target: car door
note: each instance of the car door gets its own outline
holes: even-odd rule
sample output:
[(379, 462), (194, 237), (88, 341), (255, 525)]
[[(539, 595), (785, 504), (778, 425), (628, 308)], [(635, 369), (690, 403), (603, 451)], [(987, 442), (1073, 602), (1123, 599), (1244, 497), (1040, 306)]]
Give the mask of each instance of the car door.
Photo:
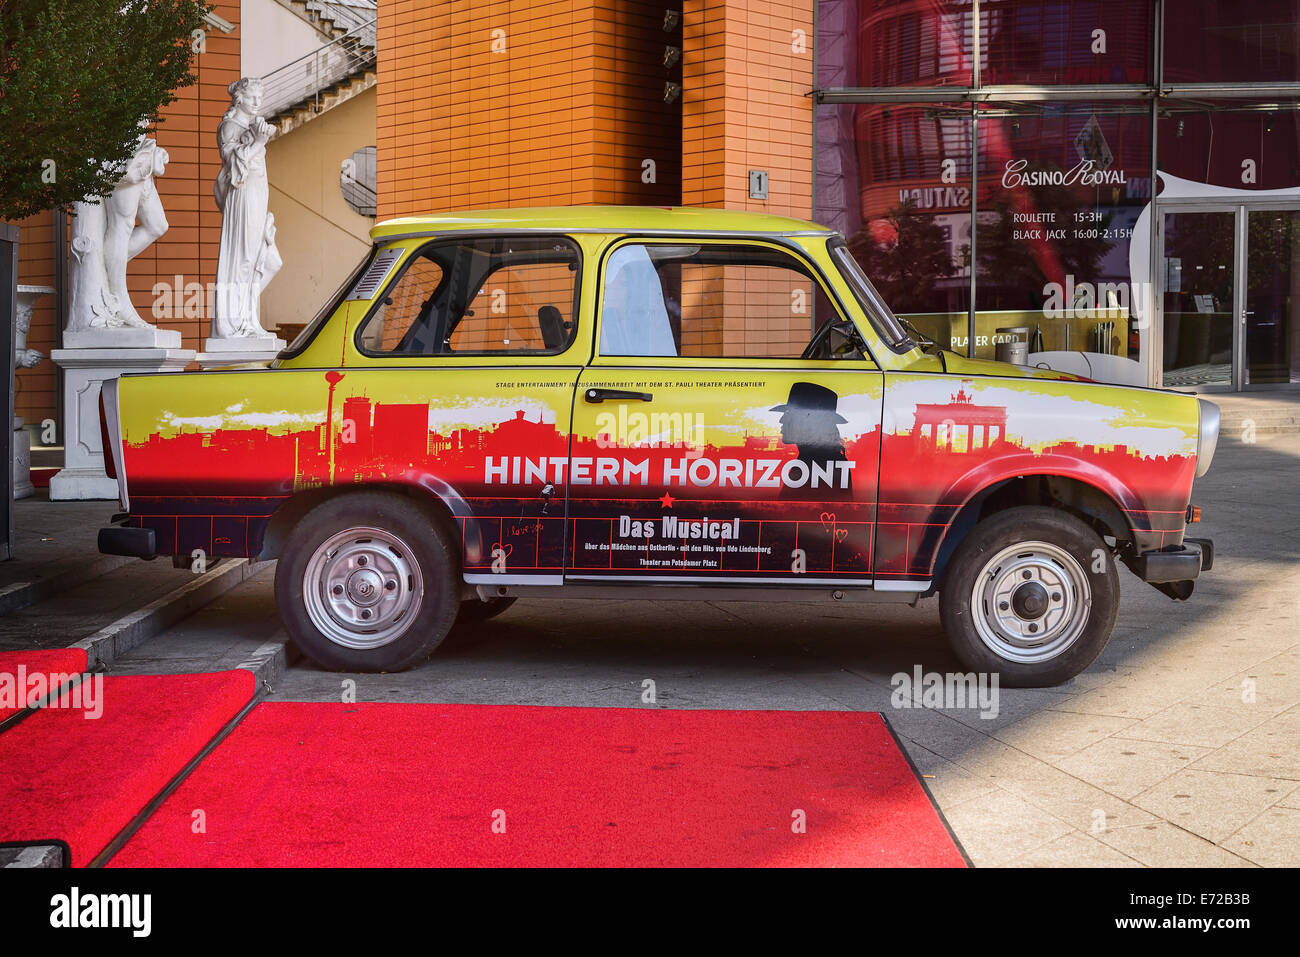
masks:
[(559, 584), (566, 543), (563, 483), (567, 462), (572, 399), (591, 336), (579, 314), (582, 250), (572, 238), (541, 235), (469, 235), (432, 240), (406, 259), (401, 274), (371, 309), (356, 333), (357, 348), (368, 363), (332, 374), (329, 419), (341, 413), (340, 439), (301, 451), (299, 473), (314, 476), (324, 470), (322, 481), (384, 481), (423, 486), (446, 504), (463, 546), (460, 561), (465, 581), (474, 584)]
[[(575, 398), (567, 491), (570, 532), (565, 579), (664, 582), (871, 583), (883, 374), (861, 350), (832, 345), (830, 332), (843, 329), (846, 318), (812, 263), (799, 251), (776, 242), (686, 237), (670, 240), (627, 239), (614, 244), (602, 259), (594, 359), (580, 376)], [(803, 358), (817, 332), (819, 358)]]

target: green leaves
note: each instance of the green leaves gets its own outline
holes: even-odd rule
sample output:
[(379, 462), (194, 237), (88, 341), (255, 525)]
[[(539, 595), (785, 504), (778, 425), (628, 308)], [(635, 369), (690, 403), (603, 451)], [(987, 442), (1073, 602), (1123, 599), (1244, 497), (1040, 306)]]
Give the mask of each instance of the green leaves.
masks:
[(4, 130), (0, 158), (0, 218), (13, 220), (111, 191), (141, 132), (140, 122), (155, 123), (161, 108), (175, 99), (174, 90), (195, 83), (193, 31), (201, 30), (208, 7), (204, 0), (5, 0), (0, 6), (0, 130)]

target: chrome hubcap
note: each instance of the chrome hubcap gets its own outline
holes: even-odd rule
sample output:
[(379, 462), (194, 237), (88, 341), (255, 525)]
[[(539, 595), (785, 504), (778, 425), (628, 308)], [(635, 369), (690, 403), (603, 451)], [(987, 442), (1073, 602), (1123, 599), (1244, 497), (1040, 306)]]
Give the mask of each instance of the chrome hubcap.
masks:
[(405, 633), (417, 615), (423, 599), (422, 579), (418, 572), (411, 550), (399, 536), (383, 529), (359, 527), (346, 530), (329, 538), (318, 547), (307, 564), (303, 582), (303, 594), (309, 617), (318, 630), (331, 641), (348, 648), (362, 650), (377, 648), (395, 640)]
[(991, 557), (975, 580), (971, 603), (973, 620), (980, 638), (990, 649), (1003, 658), (1022, 663), (1042, 662), (1060, 655), (1074, 643), (1087, 625), (1091, 604), (1091, 590), (1087, 574), (1078, 561), (1066, 550), (1046, 542), (1032, 541), (1009, 546)]

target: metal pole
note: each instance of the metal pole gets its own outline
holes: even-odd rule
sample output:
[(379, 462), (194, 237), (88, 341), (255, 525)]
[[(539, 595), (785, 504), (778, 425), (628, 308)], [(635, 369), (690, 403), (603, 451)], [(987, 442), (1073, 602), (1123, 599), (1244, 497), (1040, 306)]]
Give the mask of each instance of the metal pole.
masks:
[(0, 561), (12, 558), (15, 535), (13, 490), (13, 444), (15, 335), (16, 324), (19, 227), (0, 221), (0, 341), (6, 342), (7, 396), (5, 407), (0, 412), (3, 416), (4, 427), (0, 431), (0, 461), (4, 462), (3, 495), (0, 499), (3, 515), (0, 520)]
[[(1143, 318), (1147, 325), (1145, 336), (1139, 335), (1139, 342), (1145, 344), (1147, 355), (1138, 357), (1147, 364), (1147, 383), (1151, 386), (1161, 386), (1163, 378), (1163, 306), (1158, 270), (1162, 270), (1160, 236), (1162, 232), (1159, 221), (1162, 215), (1157, 205), (1158, 168), (1157, 151), (1160, 96), (1163, 73), (1163, 0), (1154, 0), (1151, 79), (1154, 89), (1150, 110), (1150, 196), (1149, 269), (1149, 295), (1146, 300), (1146, 314)], [(1132, 305), (1135, 291), (1131, 290), (1130, 301), (1130, 323), (1132, 319)]]
[(976, 105), (972, 105), (970, 127), (972, 140), (971, 149), (971, 161), (970, 210), (971, 222), (969, 256), (970, 263), (967, 355), (972, 359), (975, 355), (976, 303), (977, 244), (977, 221), (978, 203), (977, 198), (979, 151), (978, 142), (978, 117)]
[[(970, 211), (971, 221), (969, 257), (970, 262), (967, 355), (972, 359), (975, 355), (976, 319), (977, 221), (978, 204), (977, 195), (979, 155), (978, 136), (978, 105), (972, 102), (970, 127), (971, 135), (971, 160)], [(980, 0), (972, 0), (972, 83), (975, 90), (981, 87), (981, 65)]]

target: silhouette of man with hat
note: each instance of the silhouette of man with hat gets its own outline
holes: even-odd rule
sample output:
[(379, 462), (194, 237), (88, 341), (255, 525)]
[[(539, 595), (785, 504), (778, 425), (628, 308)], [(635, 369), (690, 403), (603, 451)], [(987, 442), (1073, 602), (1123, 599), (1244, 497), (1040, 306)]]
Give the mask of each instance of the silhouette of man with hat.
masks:
[[(797, 458), (809, 466), (809, 474), (814, 463), (823, 468), (829, 463), (848, 460), (838, 426), (848, 421), (837, 413), (838, 394), (827, 388), (810, 382), (794, 382), (791, 387), (786, 403), (774, 407), (770, 410), (781, 413), (781, 442), (798, 446)], [(812, 489), (811, 480), (801, 488), (783, 487), (780, 497), (812, 498), (830, 500), (852, 498), (851, 480), (845, 489), (822, 484)]]

